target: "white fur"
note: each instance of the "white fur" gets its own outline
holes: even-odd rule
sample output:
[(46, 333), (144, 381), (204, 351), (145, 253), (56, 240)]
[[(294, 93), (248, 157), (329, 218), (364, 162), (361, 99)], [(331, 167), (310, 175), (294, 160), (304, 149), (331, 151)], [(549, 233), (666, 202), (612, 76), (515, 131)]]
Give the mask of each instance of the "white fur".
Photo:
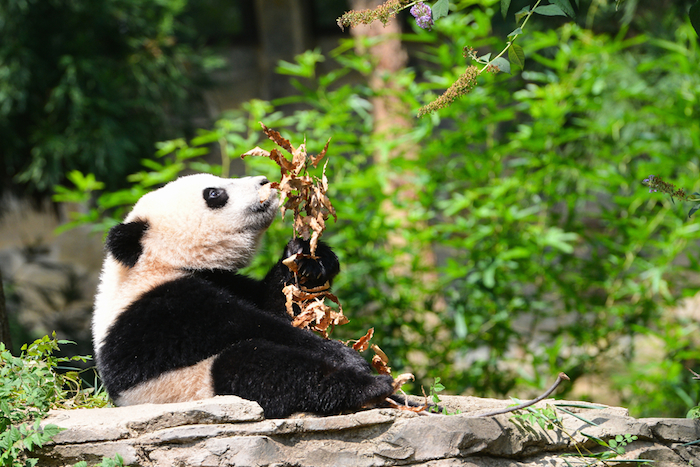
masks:
[[(249, 177), (237, 179), (226, 179), (207, 174), (197, 174), (180, 178), (142, 197), (125, 219), (125, 223), (137, 220), (148, 221), (148, 227), (142, 239), (143, 252), (133, 268), (121, 264), (108, 253), (105, 259), (96, 296), (92, 330), (94, 347), (97, 354), (111, 325), (126, 308), (144, 293), (159, 285), (186, 275), (188, 270), (219, 269), (236, 270), (247, 265), (255, 253), (260, 237), (275, 217), (278, 202), (276, 193), (272, 193), (263, 213), (252, 210), (261, 207), (259, 190), (262, 177)], [(202, 194), (205, 188), (225, 188), (229, 197), (226, 205), (218, 209), (212, 209), (207, 206)]]
[(120, 406), (148, 403), (173, 403), (204, 399), (214, 397), (211, 367), (216, 356), (204, 360), (194, 365), (165, 373), (154, 379), (149, 380), (121, 393), (115, 403)]

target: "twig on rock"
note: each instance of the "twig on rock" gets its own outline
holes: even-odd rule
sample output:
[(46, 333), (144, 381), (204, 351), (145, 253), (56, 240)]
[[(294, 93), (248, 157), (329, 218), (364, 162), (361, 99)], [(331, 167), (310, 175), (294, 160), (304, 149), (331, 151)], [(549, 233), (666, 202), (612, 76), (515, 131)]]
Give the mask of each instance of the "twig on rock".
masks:
[(538, 397), (532, 400), (513, 407), (506, 407), (506, 408), (490, 412), (488, 412), (477, 415), (479, 417), (488, 417), (511, 412), (525, 408), (529, 407), (546, 398), (553, 393), (563, 380), (569, 381), (570, 379), (565, 373), (561, 372), (558, 376), (556, 380), (553, 384), (548, 390)]

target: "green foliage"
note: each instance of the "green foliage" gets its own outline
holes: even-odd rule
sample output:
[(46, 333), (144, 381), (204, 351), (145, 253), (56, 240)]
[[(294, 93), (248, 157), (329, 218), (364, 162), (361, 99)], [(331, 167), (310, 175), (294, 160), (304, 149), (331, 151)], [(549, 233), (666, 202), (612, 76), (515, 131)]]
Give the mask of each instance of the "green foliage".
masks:
[(695, 419), (700, 419), (700, 406), (696, 405), (690, 409), (686, 415), (686, 418)]
[(41, 420), (51, 408), (83, 406), (99, 407), (107, 404), (106, 392), (94, 394), (92, 389), (82, 389), (78, 371), (70, 371), (62, 373), (57, 371), (59, 364), (71, 361), (87, 361), (90, 357), (56, 357), (53, 353), (59, 350), (59, 344), (65, 344), (70, 342), (57, 340), (54, 334), (52, 338), (45, 336), (29, 345), (22, 345), (22, 354), (15, 358), (0, 342), (0, 466), (35, 466), (38, 459), (24, 459), (23, 456), (37, 447), (41, 447), (62, 430), (53, 424), (40, 428)]
[[(542, 429), (553, 430), (557, 427), (562, 427), (562, 421), (558, 415), (555, 408), (547, 404), (544, 408), (528, 407), (525, 409), (517, 412), (512, 415), (511, 419), (516, 422), (525, 427), (537, 425)], [(514, 402), (519, 405), (521, 401), (514, 399)]]
[(445, 390), (445, 386), (440, 383), (440, 379), (438, 376), (434, 381), (434, 382), (430, 387), (429, 395), (428, 396), (430, 401), (436, 405), (440, 403), (439, 393)]
[(0, 436), (0, 460), (3, 466), (13, 467), (28, 466), (35, 466), (39, 459), (22, 459), (23, 454), (28, 451), (30, 452), (36, 447), (40, 448), (62, 430), (54, 425), (48, 425), (41, 430), (39, 419), (32, 424), (22, 424), (18, 426), (12, 425), (4, 429)]
[[(156, 160), (142, 159), (143, 170), (127, 176), (130, 187), (112, 191), (104, 191), (105, 185), (91, 173), (86, 175), (76, 169), (66, 175), (72, 186), (56, 186), (53, 198), (56, 202), (80, 203), (89, 207), (86, 212), (71, 212), (71, 221), (59, 227), (58, 232), (68, 230), (78, 225), (91, 224), (96, 232), (104, 232), (121, 221), (133, 204), (147, 192), (177, 178), (179, 174), (186, 170), (211, 173), (228, 177), (230, 158), (239, 155), (258, 144), (264, 136), (256, 127), (263, 117), (271, 126), (279, 122), (280, 112), (268, 114), (271, 109), (270, 104), (260, 101), (252, 101), (243, 105), (243, 110), (230, 113), (229, 117), (218, 121), (213, 130), (200, 130), (197, 136), (188, 142), (183, 138), (157, 143)], [(213, 144), (218, 145), (222, 156), (222, 164), (214, 165), (203, 162), (200, 158), (210, 152)], [(274, 178), (273, 172), (268, 171), (270, 178)]]
[(439, 393), (445, 390), (445, 386), (440, 383), (440, 378), (436, 377), (433, 383), (430, 387), (428, 396), (429, 402), (435, 405), (429, 407), (428, 410), (435, 413), (440, 412), (438, 407), (441, 401)]
[(449, 0), (437, 0), (432, 7), (432, 16), (435, 21), (447, 15), (449, 11), (449, 4), (450, 4)]
[(5, 187), (14, 186), (28, 192), (46, 192), (62, 180), (68, 168), (94, 173), (112, 189), (123, 183), (125, 176), (138, 169), (140, 158), (152, 156), (152, 142), (166, 137), (166, 119), (185, 112), (183, 106), (199, 70), (208, 62), (176, 37), (181, 31), (177, 17), (186, 4), (186, 0), (107, 0), (95, 2), (88, 0), (7, 0), (0, 3), (0, 182)]
[[(670, 176), (679, 176), (688, 187), (698, 186), (697, 132), (697, 93), (678, 99), (688, 80), (697, 84), (697, 45), (681, 27), (675, 47), (680, 49), (669, 63), (663, 55), (672, 45), (642, 37), (628, 41), (599, 36), (570, 25), (553, 32), (523, 36), (523, 48), (536, 65), (522, 76), (529, 81), (524, 89), (511, 93), (504, 83), (477, 87), (462, 104), (441, 112), (442, 125), (421, 148), (421, 163), (426, 166), (432, 184), (424, 192), (426, 209), (434, 209), (435, 227), (423, 233), (451, 252), (443, 269), (454, 337), (448, 352), (455, 352), (441, 373), (447, 385), (459, 378), (480, 393), (507, 393), (515, 382), (545, 387), (538, 376), (559, 368), (575, 378), (595, 370), (603, 355), (622, 335), (648, 333), (661, 337), (667, 346), (668, 366), (683, 367), (674, 354), (683, 347), (684, 357), (695, 353), (668, 333), (676, 325), (659, 322), (664, 303), (671, 305), (675, 297), (693, 294), (695, 286), (672, 259), (687, 256), (697, 262), (691, 244), (697, 236), (698, 225), (688, 224), (675, 205), (650, 198), (639, 182), (648, 175), (643, 168), (661, 168)], [(680, 378), (635, 391), (632, 410), (669, 411), (661, 399), (679, 401), (672, 413), (684, 413), (676, 390), (697, 394), (697, 389)], [(630, 366), (616, 382), (621, 391), (629, 392), (629, 381), (648, 381), (639, 370), (653, 365)], [(510, 342), (525, 353), (534, 370), (527, 370), (518, 363), (506, 364), (512, 347), (501, 343)], [(451, 70), (448, 45), (441, 44), (434, 56), (444, 57), (445, 69)], [(631, 360), (636, 349), (627, 348), (624, 357)], [(542, 325), (554, 327), (537, 338)], [(659, 395), (653, 404), (646, 404), (653, 394)], [(487, 351), (474, 358), (475, 348)], [(589, 351), (571, 351), (589, 345)]]
[(428, 411), (434, 413), (439, 413), (443, 415), (454, 415), (462, 413), (461, 410), (458, 409), (453, 412), (447, 411), (444, 407), (440, 407), (441, 400), (438, 394), (445, 390), (445, 386), (440, 383), (440, 377), (436, 377), (433, 383), (429, 388), (429, 393), (427, 397), (428, 401), (431, 405), (428, 407)]
[(642, 181), (644, 184), (650, 187), (649, 192), (662, 192), (668, 194), (670, 197), (671, 201), (675, 203), (674, 198), (678, 198), (679, 200), (692, 203), (696, 203), (691, 208), (687, 216), (690, 217), (700, 208), (700, 193), (695, 192), (689, 195), (682, 189), (678, 189), (672, 184), (664, 181), (659, 177), (651, 175)]
[[(220, 173), (228, 172), (192, 158), (219, 144), (225, 162), (257, 145), (266, 146), (257, 122), (261, 120), (295, 142), (306, 137), (309, 153), (318, 152), (332, 136), (328, 170), (330, 193), (339, 218), (323, 237), (338, 252), (344, 270), (333, 285), (351, 322), (335, 330), (337, 339), (355, 339), (374, 326), (375, 340), (390, 357), (392, 368), (417, 374), (416, 388), (439, 376), (447, 391), (502, 396), (517, 387), (542, 392), (549, 375), (564, 371), (573, 381), (610, 363), (609, 351), (622, 351), (610, 383), (636, 415), (682, 415), (700, 399), (700, 391), (683, 369), (683, 362), (698, 360), (698, 323), (664, 310), (697, 291), (697, 279), (686, 271), (700, 267), (695, 243), (700, 224), (688, 221), (684, 208), (649, 192), (640, 182), (652, 173), (692, 190), (700, 190), (700, 118), (699, 47), (690, 24), (675, 23), (675, 41), (641, 35), (609, 37), (569, 24), (553, 31), (528, 33), (519, 39), (529, 69), (520, 76), (486, 75), (472, 92), (438, 113), (414, 122), (396, 139), (373, 134), (372, 99), (390, 97), (415, 110), (453, 83), (465, 68), (461, 53), (468, 46), (488, 48), (494, 45), (490, 28), (493, 0), (462, 14), (453, 12), (436, 23), (432, 31), (420, 30), (411, 40), (421, 45), (420, 59), (431, 66), (421, 72), (409, 68), (391, 76), (392, 86), (375, 91), (343, 77), (363, 78), (373, 71), (370, 58), (353, 54), (354, 42), (344, 41), (324, 59), (338, 68), (320, 76), (313, 68), (323, 58), (312, 51), (281, 67), (300, 92), (275, 104), (300, 104), (301, 109), (282, 116), (271, 104), (255, 101), (191, 141), (177, 140), (161, 144), (158, 162), (132, 178), (133, 189), (98, 196), (93, 219), (105, 227), (117, 221), (128, 204), (149, 187), (173, 178), (184, 167)], [(247, 272), (260, 275), (275, 261), (292, 231), (289, 221), (274, 223), (257, 258)], [(666, 358), (635, 362), (638, 338), (655, 339)], [(267, 160), (245, 160), (248, 173), (278, 177), (278, 168)], [(82, 187), (97, 186), (89, 176), (74, 176)]]
[[(587, 466), (598, 465), (598, 461), (602, 461), (607, 466), (609, 462), (638, 463), (646, 465), (655, 461), (641, 459), (625, 460), (615, 461), (617, 457), (625, 454), (627, 446), (639, 438), (635, 435), (625, 434), (606, 440), (587, 434), (582, 431), (576, 430), (584, 437), (593, 441), (606, 449), (600, 452), (593, 452), (581, 443), (577, 442), (572, 433), (568, 432), (564, 426), (562, 418), (558, 415), (557, 411), (562, 411), (592, 426), (597, 426), (597, 424), (569, 411), (558, 405), (554, 406), (547, 405), (543, 408), (531, 406), (516, 412), (511, 416), (510, 420), (526, 430), (534, 431), (535, 424), (542, 429), (556, 432), (559, 437), (564, 436), (570, 439), (578, 454), (562, 454), (562, 457), (575, 457), (583, 462)], [(599, 409), (603, 407), (588, 406), (589, 409)], [(594, 463), (589, 463), (587, 459), (593, 459)], [(514, 400), (518, 405), (521, 401)]]
[[(581, 434), (588, 438), (593, 440), (601, 446), (605, 447), (607, 449), (600, 453), (590, 453), (586, 456), (604, 461), (613, 460), (617, 457), (625, 454), (627, 445), (637, 440), (637, 436), (628, 434), (622, 435), (617, 435), (613, 438), (607, 441), (594, 436), (585, 434), (582, 431)], [(641, 462), (648, 462), (650, 461), (638, 460)]]
[(696, 2), (690, 7), (689, 12), (689, 17), (692, 25), (698, 35), (700, 36), (700, 2)]
[[(102, 461), (96, 467), (123, 467), (124, 463), (123, 459), (118, 453), (112, 458), (104, 457)], [(81, 461), (74, 465), (74, 467), (88, 467), (87, 462)]]

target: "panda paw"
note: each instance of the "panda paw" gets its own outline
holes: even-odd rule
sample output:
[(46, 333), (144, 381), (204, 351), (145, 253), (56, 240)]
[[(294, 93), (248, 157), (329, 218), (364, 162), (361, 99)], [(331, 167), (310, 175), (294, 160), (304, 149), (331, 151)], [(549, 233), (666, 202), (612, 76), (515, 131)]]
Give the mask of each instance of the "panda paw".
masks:
[(362, 390), (364, 400), (362, 406), (365, 407), (369, 407), (382, 404), (387, 397), (391, 396), (394, 392), (393, 381), (394, 381), (392, 377), (388, 375), (374, 375), (372, 383)]
[(327, 244), (319, 242), (315, 253), (315, 257), (311, 257), (310, 242), (299, 238), (293, 238), (287, 245), (284, 252), (283, 260), (294, 255), (298, 255), (295, 261), (297, 270), (297, 275), (304, 286), (309, 287), (317, 287), (331, 281), (340, 271), (339, 259)]
[(366, 373), (358, 373), (349, 369), (342, 369), (328, 376), (322, 383), (317, 406), (312, 411), (328, 414), (338, 413), (376, 407), (384, 405), (386, 398), (392, 395), (394, 391), (392, 378), (387, 375), (373, 375)]

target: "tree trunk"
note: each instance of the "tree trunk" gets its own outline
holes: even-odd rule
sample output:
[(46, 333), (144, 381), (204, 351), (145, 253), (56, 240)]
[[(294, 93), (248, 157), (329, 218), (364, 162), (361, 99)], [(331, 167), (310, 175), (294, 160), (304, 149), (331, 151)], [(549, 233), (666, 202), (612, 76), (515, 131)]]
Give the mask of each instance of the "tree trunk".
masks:
[[(408, 55), (401, 42), (400, 38), (401, 28), (396, 20), (390, 20), (385, 27), (381, 22), (376, 21), (370, 25), (359, 25), (351, 28), (350, 32), (355, 38), (384, 36), (384, 40), (367, 50), (359, 49), (362, 44), (358, 41), (358, 53), (369, 53), (376, 61), (377, 65), (370, 79), (370, 87), (381, 95), (373, 99), (375, 123), (374, 133), (383, 137), (389, 136), (394, 140), (398, 140), (402, 134), (410, 128), (412, 124), (409, 118), (410, 110), (393, 92), (382, 93), (381, 90), (402, 91), (397, 83), (391, 80), (391, 76), (403, 69), (408, 64)], [(373, 8), (383, 3), (382, 0), (350, 0), (351, 7), (355, 10)], [(405, 156), (406, 152), (400, 146), (391, 157)]]
[(258, 36), (260, 40), (260, 51), (259, 58), (263, 76), (262, 77), (261, 89), (264, 99), (271, 100), (289, 95), (294, 89), (287, 79), (282, 79), (276, 74), (275, 69), (279, 60), (293, 61), (294, 56), (302, 53), (309, 48), (311, 41), (310, 33), (311, 29), (311, 5), (309, 0), (255, 0), (255, 8), (257, 19)]
[[(415, 117), (407, 103), (403, 102), (399, 96), (406, 91), (394, 78), (408, 63), (408, 55), (400, 40), (401, 28), (397, 20), (393, 19), (384, 26), (379, 20), (367, 25), (353, 26), (349, 31), (355, 38), (384, 36), (382, 41), (366, 50), (362, 48), (361, 41), (357, 41), (356, 50), (358, 54), (369, 53), (377, 63), (368, 84), (378, 95), (372, 99), (374, 119), (373, 135), (377, 141), (389, 142), (391, 148), (388, 155), (375, 154), (374, 163), (383, 166), (390, 177), (386, 195), (395, 195), (402, 205), (408, 206), (418, 198), (417, 193), (420, 188), (416, 186), (414, 173), (410, 171), (400, 171), (395, 168), (393, 162), (400, 159), (417, 162), (419, 151), (405, 139), (405, 135), (410, 132)], [(398, 225), (408, 227), (407, 220), (410, 216), (406, 209), (395, 205), (387, 198), (384, 207), (385, 214)], [(351, 8), (355, 10), (370, 9), (382, 4), (383, 0), (350, 0)], [(399, 258), (392, 272), (403, 275), (410, 274), (412, 258)], [(424, 267), (433, 268), (436, 262), (433, 253), (428, 245), (420, 254)], [(390, 245), (399, 249), (406, 246), (406, 241), (399, 231), (389, 235)], [(437, 280), (436, 276), (431, 273), (422, 280)]]
[[(400, 40), (401, 27), (394, 18), (384, 26), (379, 20), (369, 25), (352, 26), (350, 30), (351, 35), (357, 39), (382, 36), (383, 40), (368, 49), (364, 48), (360, 39), (356, 43), (357, 54), (369, 53), (376, 62), (376, 66), (369, 80), (370, 87), (377, 95), (372, 100), (374, 120), (373, 136), (375, 140), (389, 142), (392, 148), (387, 157), (375, 153), (374, 163), (386, 167), (385, 173), (392, 174), (385, 195), (398, 194), (401, 200), (409, 200), (415, 198), (415, 187), (409, 183), (411, 173), (397, 173), (392, 168), (392, 159), (416, 158), (400, 137), (411, 130), (410, 109), (398, 96), (403, 89), (391, 78), (408, 64), (408, 55)], [(392, 220), (400, 221), (398, 225), (402, 225), (409, 216), (392, 204), (390, 200), (386, 200), (384, 207), (385, 214)], [(352, 10), (372, 9), (382, 4), (384, 0), (350, 0)], [(398, 247), (406, 246), (401, 233), (390, 234), (389, 241), (391, 246)], [(405, 269), (407, 257), (397, 262), (394, 272), (405, 274), (410, 272)]]
[(6, 311), (6, 305), (3, 287), (2, 274), (0, 270), (0, 342), (4, 343), (6, 348), (11, 349), (12, 344), (9, 329), (9, 324), (8, 317)]
[[(412, 129), (415, 116), (409, 105), (400, 98), (401, 94), (408, 91), (394, 78), (408, 63), (408, 55), (400, 39), (401, 27), (395, 18), (385, 25), (378, 21), (370, 25), (353, 26), (350, 31), (355, 38), (385, 36), (382, 41), (366, 50), (362, 50), (362, 42), (358, 39), (356, 49), (357, 54), (368, 53), (375, 59), (376, 66), (368, 83), (377, 96), (372, 99), (374, 119), (373, 138), (391, 146), (388, 153), (374, 155), (374, 163), (381, 166), (390, 178), (385, 194), (387, 198), (382, 206), (384, 213), (397, 227), (396, 231), (388, 233), (388, 249), (393, 250), (395, 259), (391, 272), (395, 277), (411, 277), (425, 286), (424, 290), (428, 290), (439, 281), (435, 271), (436, 259), (430, 244), (408, 245), (401, 229), (420, 230), (424, 226), (409, 222), (411, 205), (418, 202), (419, 187), (416, 183), (416, 174), (410, 170), (399, 169), (398, 160), (418, 162), (419, 151), (405, 137)], [(414, 320), (420, 323), (423, 330), (420, 339), (426, 339), (441, 323), (438, 313), (445, 309), (444, 299), (437, 297), (427, 297), (414, 293), (414, 303), (402, 312), (402, 319), (406, 322)], [(424, 377), (427, 370), (426, 357), (418, 351), (407, 356), (411, 371), (419, 378)], [(373, 8), (381, 4), (382, 0), (350, 0), (351, 8), (357, 10)], [(405, 254), (397, 253), (409, 248), (414, 252)], [(431, 309), (425, 309), (424, 303), (432, 302)], [(421, 270), (413, 269), (418, 262)], [(396, 204), (392, 202), (392, 198), (398, 200)]]

